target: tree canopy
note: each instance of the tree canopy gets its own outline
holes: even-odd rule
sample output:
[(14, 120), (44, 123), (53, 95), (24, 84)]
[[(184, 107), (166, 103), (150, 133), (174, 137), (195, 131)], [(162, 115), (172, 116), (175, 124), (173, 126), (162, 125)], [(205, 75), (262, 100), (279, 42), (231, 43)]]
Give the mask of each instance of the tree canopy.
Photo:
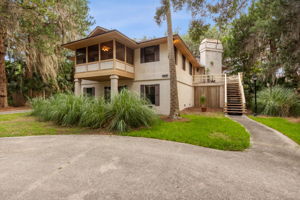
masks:
[[(88, 12), (87, 0), (63, 0), (59, 1), (51, 0), (30, 0), (26, 1), (18, 0), (5, 0), (0, 2), (0, 21), (1, 25), (0, 38), (2, 43), (5, 44), (2, 48), (2, 60), (3, 54), (8, 56), (10, 62), (17, 62), (21, 63), (25, 66), (24, 71), (24, 76), (28, 78), (32, 78), (34, 73), (40, 75), (42, 82), (59, 89), (59, 72), (64, 70), (66, 60), (68, 53), (66, 50), (62, 49), (61, 44), (73, 40), (77, 39), (83, 36), (93, 22)], [(0, 62), (0, 68), (4, 69), (4, 62)], [(3, 69), (0, 73), (3, 75)]]

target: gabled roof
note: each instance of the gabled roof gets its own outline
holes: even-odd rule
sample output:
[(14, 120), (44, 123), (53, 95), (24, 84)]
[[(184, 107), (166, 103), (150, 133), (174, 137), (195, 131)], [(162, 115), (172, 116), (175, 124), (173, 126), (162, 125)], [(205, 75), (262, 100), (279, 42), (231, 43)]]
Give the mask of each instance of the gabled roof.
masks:
[(97, 36), (97, 35), (110, 31), (108, 29), (98, 26), (88, 35), (88, 37)]
[[(101, 43), (112, 39), (112, 38), (120, 41), (127, 46), (134, 49), (167, 42), (167, 38), (166, 36), (164, 37), (152, 39), (140, 42), (136, 42), (135, 40), (131, 39), (122, 33), (117, 30), (109, 30), (98, 26), (85, 38), (67, 43), (62, 45), (64, 47), (74, 51), (79, 48), (83, 48), (84, 47)], [(187, 58), (193, 65), (195, 67), (200, 67), (200, 65), (198, 61), (194, 56), (180, 36), (178, 34), (174, 34), (174, 44)]]

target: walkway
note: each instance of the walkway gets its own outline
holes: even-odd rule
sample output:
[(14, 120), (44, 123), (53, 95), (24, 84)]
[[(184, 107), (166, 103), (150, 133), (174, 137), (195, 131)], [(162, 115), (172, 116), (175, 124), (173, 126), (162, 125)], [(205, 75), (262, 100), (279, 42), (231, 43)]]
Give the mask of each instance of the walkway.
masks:
[(29, 112), (32, 110), (30, 109), (26, 109), (24, 110), (16, 110), (4, 111), (0, 111), (0, 115), (4, 114), (8, 114), (23, 113)]

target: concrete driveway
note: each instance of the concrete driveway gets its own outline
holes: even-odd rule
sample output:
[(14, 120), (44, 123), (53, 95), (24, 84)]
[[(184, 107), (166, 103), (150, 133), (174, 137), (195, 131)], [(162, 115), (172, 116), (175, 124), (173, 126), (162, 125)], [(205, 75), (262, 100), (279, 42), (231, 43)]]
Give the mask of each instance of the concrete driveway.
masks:
[[(281, 137), (275, 135), (277, 141), (282, 141), (273, 145), (267, 141), (261, 142), (256, 135), (253, 139), (253, 148), (243, 152), (235, 152), (221, 151), (180, 143), (151, 139), (116, 136), (78, 135), (63, 136), (43, 136), (4, 138), (0, 138), (0, 200), (14, 199), (31, 200), (48, 200), (63, 199), (72, 200), (83, 199), (87, 200), (104, 199), (134, 199), (138, 200), (147, 199), (233, 199), (273, 199), (300, 199), (300, 160), (299, 147), (291, 144)], [(256, 125), (259, 130), (263, 130), (263, 126)]]

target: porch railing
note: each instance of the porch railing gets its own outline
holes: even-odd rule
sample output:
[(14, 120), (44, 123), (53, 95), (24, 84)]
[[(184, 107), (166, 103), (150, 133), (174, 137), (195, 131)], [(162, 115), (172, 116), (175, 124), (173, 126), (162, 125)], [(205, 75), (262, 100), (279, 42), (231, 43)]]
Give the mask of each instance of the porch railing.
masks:
[(246, 107), (246, 103), (244, 91), (243, 82), (243, 78), (242, 73), (239, 72), (238, 74), (238, 78), (239, 86), (241, 94), (242, 99), (243, 109), (247, 108)]
[(227, 105), (227, 76), (225, 73), (224, 82), (225, 80), (224, 87), (224, 101), (225, 99), (224, 104), (225, 104), (224, 107), (228, 106)]
[(194, 75), (193, 79), (194, 83), (198, 84), (215, 83), (224, 83), (225, 81), (225, 74), (213, 74), (211, 75)]

